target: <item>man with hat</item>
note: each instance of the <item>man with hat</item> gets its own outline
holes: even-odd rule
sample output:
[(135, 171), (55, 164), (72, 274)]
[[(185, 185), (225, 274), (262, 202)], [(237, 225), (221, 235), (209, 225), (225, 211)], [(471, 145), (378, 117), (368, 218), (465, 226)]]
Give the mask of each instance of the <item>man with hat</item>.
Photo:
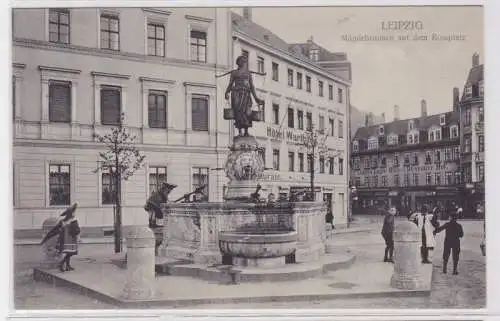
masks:
[(442, 231), (442, 230), (446, 230), (445, 238), (444, 242), (443, 259), (443, 273), (446, 274), (447, 272), (447, 266), (450, 254), (452, 251), (453, 265), (453, 275), (458, 275), (458, 266), (460, 250), (460, 238), (462, 238), (464, 234), (462, 225), (457, 222), (458, 216), (457, 212), (450, 215), (450, 221), (446, 223), (440, 227), (436, 228), (433, 233), (434, 235)]
[(148, 199), (144, 207), (145, 211), (149, 213), (149, 226), (153, 231), (155, 235), (156, 240), (155, 245), (155, 254), (158, 255), (158, 249), (161, 244), (163, 240), (164, 216), (161, 207), (161, 203), (167, 203), (170, 192), (178, 186), (174, 184), (163, 183), (158, 191), (153, 191), (152, 195)]
[(421, 238), (422, 242), (421, 249), (421, 253), (422, 263), (426, 264), (430, 264), (431, 262), (429, 259), (429, 251), (433, 250), (435, 246), (435, 239), (433, 233), (433, 228), (439, 227), (438, 219), (436, 215), (430, 214), (430, 206), (427, 205), (422, 207), (422, 212), (416, 212), (410, 215), (410, 220), (414, 222), (418, 226), (421, 231)]
[(62, 255), (62, 260), (60, 261), (59, 268), (61, 272), (68, 271), (73, 271), (74, 269), (70, 264), (71, 257), (78, 254), (78, 244), (80, 232), (78, 221), (74, 214), (77, 207), (77, 203), (75, 203), (61, 214), (62, 219), (56, 225), (44, 238), (41, 243), (41, 245), (54, 236), (58, 235), (58, 244), (57, 248)]

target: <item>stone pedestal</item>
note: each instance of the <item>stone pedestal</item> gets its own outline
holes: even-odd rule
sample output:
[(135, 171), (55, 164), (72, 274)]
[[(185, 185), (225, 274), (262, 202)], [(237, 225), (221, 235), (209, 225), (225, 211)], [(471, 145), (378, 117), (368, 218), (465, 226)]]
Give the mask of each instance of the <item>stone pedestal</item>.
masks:
[(421, 288), (424, 284), (421, 273), (421, 260), (420, 255), (421, 233), (417, 226), (413, 222), (407, 221), (396, 223), (394, 234), (394, 272), (391, 279), (391, 286), (398, 289), (413, 290)]
[(145, 226), (129, 227), (126, 232), (127, 254), (127, 278), (123, 292), (123, 298), (130, 300), (146, 300), (154, 298), (155, 294), (155, 236), (151, 229)]
[[(45, 242), (42, 246), (43, 256), (40, 264), (42, 268), (47, 268), (49, 269), (58, 267), (59, 261), (60, 263), (61, 256), (57, 248), (58, 237), (55, 236)], [(43, 221), (42, 225), (43, 237), (51, 230), (56, 226), (59, 221), (59, 219), (55, 217), (50, 217)]]
[(262, 268), (274, 268), (281, 267), (285, 266), (285, 258), (283, 255), (282, 257), (260, 258), (249, 258), (237, 257), (233, 257), (233, 265), (239, 267)]

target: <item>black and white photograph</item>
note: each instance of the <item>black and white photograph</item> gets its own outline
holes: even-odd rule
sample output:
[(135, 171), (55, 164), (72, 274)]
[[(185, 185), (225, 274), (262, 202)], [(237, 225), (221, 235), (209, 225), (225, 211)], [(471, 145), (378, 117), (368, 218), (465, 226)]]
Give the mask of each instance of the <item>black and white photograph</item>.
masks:
[(304, 6), (257, 7), (191, 6), (106, 6), (75, 7), (68, 0), (35, 7), (11, 7), (11, 108), (11, 165), (12, 253), (13, 310), (207, 309), (486, 309), (486, 216), (485, 165), (484, 9), (482, 5)]

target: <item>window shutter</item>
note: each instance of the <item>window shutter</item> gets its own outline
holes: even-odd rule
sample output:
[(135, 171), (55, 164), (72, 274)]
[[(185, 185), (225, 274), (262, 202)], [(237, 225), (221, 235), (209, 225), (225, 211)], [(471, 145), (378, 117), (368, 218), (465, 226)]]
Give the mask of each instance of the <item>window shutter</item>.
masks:
[(200, 96), (196, 95), (198, 96), (193, 96), (192, 101), (192, 129), (195, 131), (208, 131), (208, 96)]
[(104, 125), (119, 125), (121, 120), (120, 117), (121, 95), (120, 88), (103, 87), (101, 90), (101, 123)]
[(52, 82), (52, 80), (49, 84), (49, 122), (71, 122), (71, 82)]

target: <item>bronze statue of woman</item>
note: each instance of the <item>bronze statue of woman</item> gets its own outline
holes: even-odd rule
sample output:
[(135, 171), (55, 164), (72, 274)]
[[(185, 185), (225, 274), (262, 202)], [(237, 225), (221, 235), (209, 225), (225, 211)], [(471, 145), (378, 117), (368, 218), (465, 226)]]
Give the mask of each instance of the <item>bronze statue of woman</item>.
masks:
[(248, 69), (247, 57), (242, 55), (237, 58), (236, 63), (238, 67), (236, 70), (231, 71), (229, 83), (225, 93), (225, 99), (229, 101), (229, 95), (231, 92), (231, 108), (233, 112), (234, 122), (234, 126), (238, 129), (240, 137), (242, 135), (242, 130), (245, 131), (243, 135), (248, 136), (248, 128), (252, 126), (252, 103), (251, 94), (258, 105), (262, 105), (265, 102), (257, 97), (253, 83), (251, 72)]

